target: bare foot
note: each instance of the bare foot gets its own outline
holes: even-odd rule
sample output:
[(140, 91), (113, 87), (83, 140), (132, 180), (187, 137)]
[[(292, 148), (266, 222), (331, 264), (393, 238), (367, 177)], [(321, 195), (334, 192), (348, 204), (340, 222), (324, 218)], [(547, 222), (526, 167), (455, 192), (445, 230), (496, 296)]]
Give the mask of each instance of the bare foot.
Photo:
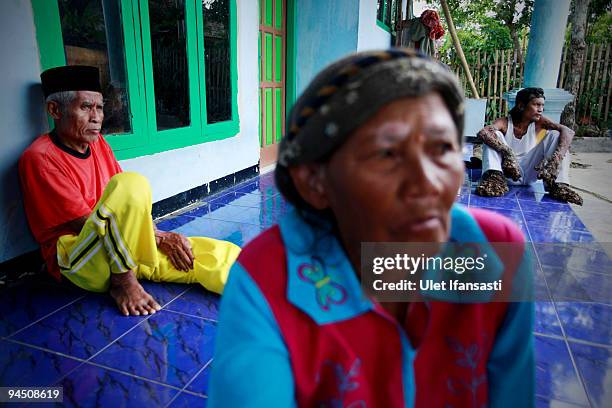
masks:
[(125, 273), (111, 275), (111, 284), (110, 295), (115, 301), (121, 313), (126, 316), (132, 315), (135, 316), (152, 314), (161, 309), (160, 305), (146, 292), (137, 280), (134, 271), (129, 271)]
[(581, 196), (570, 188), (567, 184), (563, 183), (558, 183), (546, 183), (545, 186), (551, 197), (563, 202), (574, 203), (572, 204), (583, 205), (583, 200)]

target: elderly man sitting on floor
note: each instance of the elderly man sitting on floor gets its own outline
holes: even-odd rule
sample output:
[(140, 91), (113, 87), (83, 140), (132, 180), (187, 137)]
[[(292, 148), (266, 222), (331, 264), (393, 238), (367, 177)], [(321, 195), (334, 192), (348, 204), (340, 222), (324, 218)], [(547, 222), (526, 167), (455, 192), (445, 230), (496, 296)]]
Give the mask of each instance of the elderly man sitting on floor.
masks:
[(201, 237), (188, 238), (175, 233), (157, 231), (151, 217), (152, 199), (148, 180), (139, 174), (123, 172), (110, 147), (100, 134), (104, 113), (98, 68), (82, 66), (66, 66), (46, 70), (41, 76), (47, 111), (54, 121), (54, 130), (37, 138), (24, 152), (19, 163), (19, 169), (27, 217), (34, 236), (41, 246), (48, 272), (59, 281), (67, 280), (86, 290), (97, 292), (109, 291), (123, 315), (145, 315), (156, 312), (161, 307), (143, 288), (137, 279), (184, 283), (198, 282), (211, 291), (221, 294), (230, 267), (241, 249), (232, 243)]
[(515, 183), (525, 185), (542, 178), (545, 188), (552, 198), (562, 201), (582, 205), (583, 199), (569, 187), (569, 170), (570, 160), (569, 149), (574, 133), (571, 129), (550, 120), (542, 115), (545, 101), (544, 91), (540, 88), (524, 88), (517, 93), (515, 107), (510, 110), (508, 117), (496, 119), (493, 124), (482, 129), (477, 135), (484, 142), (483, 157), (483, 176), (475, 192), (482, 196), (502, 196), (509, 191), (507, 178), (511, 178)]

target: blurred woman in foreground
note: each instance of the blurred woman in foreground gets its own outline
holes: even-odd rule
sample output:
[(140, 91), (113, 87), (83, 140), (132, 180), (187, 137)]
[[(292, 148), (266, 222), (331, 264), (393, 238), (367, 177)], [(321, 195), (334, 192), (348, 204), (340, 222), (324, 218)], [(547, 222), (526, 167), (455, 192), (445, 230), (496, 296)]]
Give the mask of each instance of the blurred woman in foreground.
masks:
[(362, 242), (524, 242), (519, 229), (508, 220), (490, 212), (468, 210), (454, 202), (464, 176), (461, 148), (464, 114), (463, 94), (453, 75), (444, 66), (408, 49), (352, 54), (325, 68), (311, 83), (294, 106), (288, 120), (287, 136), (281, 143), (275, 177), (278, 188), (296, 209), (245, 247), (232, 270), (222, 301), (210, 392), (209, 406), (311, 407), (316, 406), (360, 407), (533, 406), (534, 370), (532, 343), (532, 306), (528, 303), (511, 303), (379, 302), (365, 294), (360, 285), (360, 254)]

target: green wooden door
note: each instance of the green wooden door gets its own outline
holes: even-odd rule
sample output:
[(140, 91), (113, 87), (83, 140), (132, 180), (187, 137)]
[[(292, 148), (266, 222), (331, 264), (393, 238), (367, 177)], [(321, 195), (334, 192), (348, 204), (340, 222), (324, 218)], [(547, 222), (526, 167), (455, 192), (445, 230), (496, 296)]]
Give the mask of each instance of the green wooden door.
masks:
[(285, 61), (286, 51), (286, 0), (260, 0), (260, 28), (259, 32), (260, 50), (260, 136), (261, 155), (260, 165), (265, 166), (275, 162), (278, 144), (284, 134), (286, 73), (286, 65)]

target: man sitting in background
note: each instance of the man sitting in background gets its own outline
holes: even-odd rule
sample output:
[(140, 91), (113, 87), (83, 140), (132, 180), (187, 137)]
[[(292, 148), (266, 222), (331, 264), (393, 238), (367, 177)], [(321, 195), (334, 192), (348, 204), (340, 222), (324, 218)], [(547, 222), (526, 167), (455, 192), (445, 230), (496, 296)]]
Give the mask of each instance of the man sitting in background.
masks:
[(511, 109), (507, 118), (499, 118), (477, 134), (484, 144), (483, 155), (483, 176), (475, 192), (480, 195), (494, 197), (504, 195), (509, 191), (507, 177), (523, 185), (532, 183), (539, 179), (543, 180), (546, 191), (554, 198), (561, 201), (582, 205), (583, 201), (579, 195), (569, 188), (569, 170), (570, 160), (569, 149), (574, 133), (570, 128), (553, 122), (542, 115), (545, 101), (544, 93), (541, 88), (524, 88), (517, 93), (515, 107)]
[(67, 279), (83, 289), (96, 292), (109, 292), (124, 315), (147, 315), (160, 309), (159, 305), (143, 288), (136, 278), (158, 281), (186, 283), (198, 282), (211, 291), (221, 293), (230, 267), (241, 250), (232, 243), (200, 237), (188, 238), (175, 233), (157, 231), (151, 217), (152, 199), (149, 184), (145, 177), (135, 173), (123, 173), (110, 147), (100, 134), (104, 113), (98, 68), (82, 66), (66, 66), (46, 70), (41, 76), (47, 111), (54, 121), (54, 130), (37, 138), (24, 152), (19, 163), (19, 169), (27, 217), (34, 236), (40, 245), (49, 273), (58, 280)]

